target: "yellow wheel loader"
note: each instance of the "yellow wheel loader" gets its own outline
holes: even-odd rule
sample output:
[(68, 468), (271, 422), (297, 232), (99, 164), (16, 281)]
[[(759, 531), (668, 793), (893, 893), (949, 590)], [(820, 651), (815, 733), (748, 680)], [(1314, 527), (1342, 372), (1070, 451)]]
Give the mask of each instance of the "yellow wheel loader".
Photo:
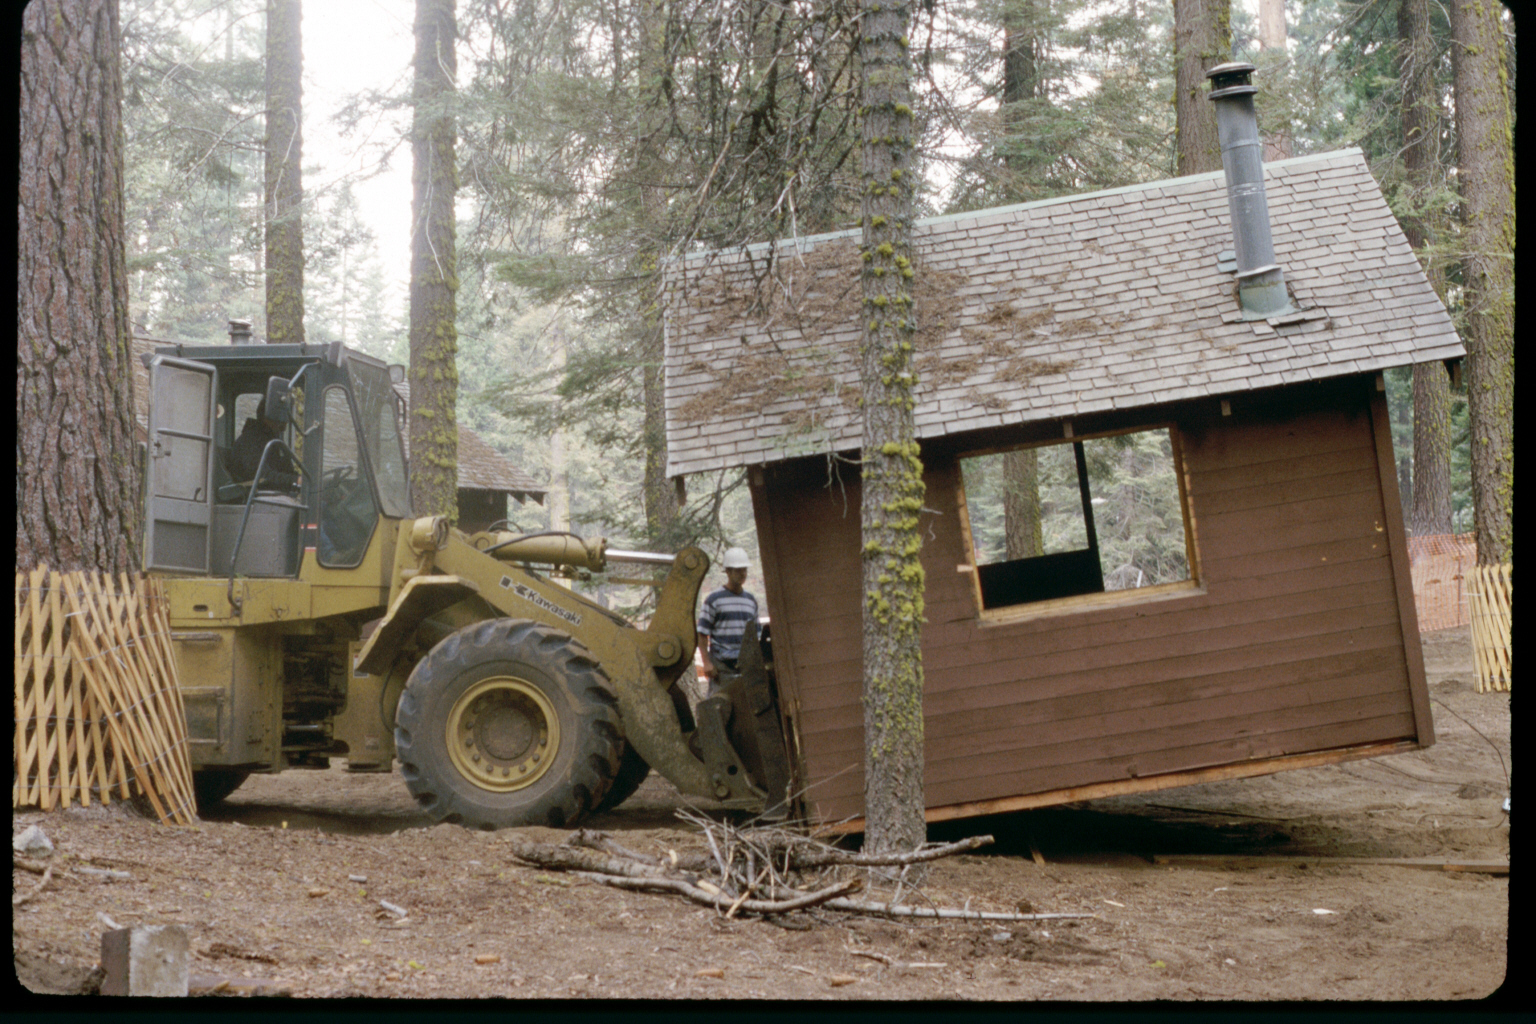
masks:
[[(756, 645), (747, 661), (757, 666), (691, 711), (676, 682), (694, 658), (694, 604), (710, 561), (697, 547), (671, 555), (609, 550), (605, 541), (560, 533), (521, 535), (498, 528), (466, 535), (439, 518), (411, 514), (402, 437), (401, 370), (343, 346), (249, 344), (224, 346), (164, 345), (147, 357), (151, 394), (146, 465), (146, 567), (165, 578), (198, 797), (205, 805), (227, 796), (252, 772), (328, 766), (331, 757), (345, 757), (350, 771), (391, 771), (397, 757), (407, 788), (435, 819), (486, 829), (531, 824), (567, 827), (630, 796), (653, 768), (688, 796), (751, 812), (784, 813), (789, 771), (771, 679)], [(611, 561), (667, 566), (654, 615), (643, 629), (559, 584), (551, 575), (604, 569)]]

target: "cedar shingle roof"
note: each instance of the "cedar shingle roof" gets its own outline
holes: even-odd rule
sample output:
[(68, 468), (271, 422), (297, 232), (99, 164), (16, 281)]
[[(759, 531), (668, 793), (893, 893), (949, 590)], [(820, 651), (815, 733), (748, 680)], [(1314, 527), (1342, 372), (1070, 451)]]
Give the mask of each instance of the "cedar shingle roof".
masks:
[[(1240, 318), (1232, 274), (1217, 270), (1216, 254), (1233, 246), (1221, 172), (918, 221), (916, 434), (920, 438), (1209, 396), (1463, 356), (1465, 351), (1357, 148), (1266, 164), (1267, 194), (1276, 251), (1302, 315), (1247, 323)], [(669, 270), (665, 395), (670, 475), (777, 461), (800, 455), (857, 449), (862, 428), (858, 406), (859, 291), (855, 229), (781, 244), (775, 278), (755, 292), (751, 275), (762, 274), (771, 250), (765, 245), (688, 258)]]

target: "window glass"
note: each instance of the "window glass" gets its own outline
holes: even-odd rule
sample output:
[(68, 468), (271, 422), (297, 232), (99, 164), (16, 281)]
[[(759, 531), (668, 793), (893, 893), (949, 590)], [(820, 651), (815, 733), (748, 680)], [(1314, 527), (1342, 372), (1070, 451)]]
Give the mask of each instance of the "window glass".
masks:
[(1171, 431), (1162, 428), (961, 459), (962, 482), (984, 608), (1003, 607), (1080, 594), (1136, 589), (1190, 579), (1184, 522)]
[(324, 416), (319, 528), (317, 555), (322, 565), (351, 566), (360, 562), (377, 520), (377, 508), (362, 465), (358, 436), (345, 389), (334, 385), (324, 391)]
[(380, 499), (386, 514), (403, 518), (410, 515), (409, 495), (397, 397), (389, 380), (387, 369), (354, 360), (348, 364), (353, 381), (353, 387), (368, 453), (373, 466)]

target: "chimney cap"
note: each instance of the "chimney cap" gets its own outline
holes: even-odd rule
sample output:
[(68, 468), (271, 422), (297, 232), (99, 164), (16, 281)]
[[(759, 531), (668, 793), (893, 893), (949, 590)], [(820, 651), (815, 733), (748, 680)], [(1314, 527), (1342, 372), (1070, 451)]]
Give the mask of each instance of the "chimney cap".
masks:
[(1257, 87), (1252, 85), (1250, 76), (1257, 69), (1254, 64), (1243, 62), (1227, 62), (1210, 68), (1204, 75), (1211, 80), (1210, 98), (1214, 100), (1223, 97), (1257, 92)]

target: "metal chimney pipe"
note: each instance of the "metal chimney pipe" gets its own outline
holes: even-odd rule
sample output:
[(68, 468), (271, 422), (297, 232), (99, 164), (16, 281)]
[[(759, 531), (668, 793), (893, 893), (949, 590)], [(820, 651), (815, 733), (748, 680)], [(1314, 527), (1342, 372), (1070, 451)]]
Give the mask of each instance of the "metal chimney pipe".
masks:
[(1245, 319), (1263, 319), (1293, 311), (1285, 283), (1283, 270), (1275, 260), (1263, 175), (1262, 151), (1253, 98), (1258, 88), (1251, 84), (1252, 63), (1230, 62), (1211, 68), (1205, 75), (1213, 82), (1209, 96), (1215, 107), (1235, 248), (1240, 301)]
[(252, 324), (251, 320), (231, 319), (228, 322), (228, 329), (231, 345), (247, 345), (252, 344)]

